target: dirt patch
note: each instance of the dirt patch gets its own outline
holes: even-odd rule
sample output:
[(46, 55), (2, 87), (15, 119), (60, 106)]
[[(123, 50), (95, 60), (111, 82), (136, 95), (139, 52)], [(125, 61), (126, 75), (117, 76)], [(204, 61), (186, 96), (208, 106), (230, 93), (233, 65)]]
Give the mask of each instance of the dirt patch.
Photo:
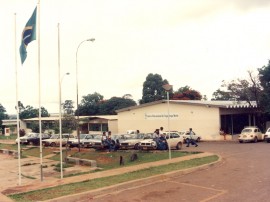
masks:
[(101, 156), (96, 159), (96, 160), (99, 166), (99, 164), (108, 164), (112, 162), (115, 162), (115, 159), (111, 157), (103, 156)]

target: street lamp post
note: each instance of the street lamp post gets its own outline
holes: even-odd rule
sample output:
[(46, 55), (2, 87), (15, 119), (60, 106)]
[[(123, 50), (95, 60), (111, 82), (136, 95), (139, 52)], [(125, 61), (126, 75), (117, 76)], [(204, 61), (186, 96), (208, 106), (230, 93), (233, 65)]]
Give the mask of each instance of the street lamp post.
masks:
[(95, 38), (90, 38), (85, 40), (84, 40), (80, 42), (77, 48), (76, 55), (76, 97), (77, 113), (77, 130), (78, 144), (79, 152), (80, 150), (80, 138), (79, 123), (79, 112), (78, 108), (79, 110), (78, 105), (78, 93), (79, 95), (78, 90), (78, 52), (79, 48), (81, 45), (83, 43), (87, 41), (89, 41), (94, 42), (95, 40)]
[(61, 103), (62, 97), (61, 99), (62, 93), (62, 82), (64, 78), (65, 75), (69, 75), (70, 73), (66, 72), (68, 73), (66, 73), (62, 76), (61, 81), (59, 78), (59, 128), (60, 144), (60, 167), (61, 175), (61, 179), (63, 179), (63, 163), (62, 146), (62, 107)]
[[(166, 84), (162, 86), (165, 90), (167, 94), (167, 109), (168, 115), (167, 113), (168, 117), (168, 128), (169, 140), (170, 142), (170, 118), (169, 103), (169, 92), (172, 88), (172, 85), (168, 84)], [(171, 151), (170, 144), (168, 144), (169, 154), (169, 159), (171, 159)]]

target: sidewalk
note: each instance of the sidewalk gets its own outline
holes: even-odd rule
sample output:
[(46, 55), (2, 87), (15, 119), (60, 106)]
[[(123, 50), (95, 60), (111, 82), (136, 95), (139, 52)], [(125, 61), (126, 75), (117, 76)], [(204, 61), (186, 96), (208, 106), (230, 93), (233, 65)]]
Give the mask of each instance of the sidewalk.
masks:
[[(39, 180), (37, 180), (30, 184), (21, 186), (11, 187), (6, 189), (1, 192), (0, 196), (0, 201), (2, 202), (3, 201), (8, 202), (8, 200), (4, 201), (7, 197), (2, 195), (1, 194), (12, 194), (16, 193), (25, 192), (51, 187), (78, 182), (89, 180), (97, 178), (112, 176), (135, 171), (152, 167), (169, 164), (192, 159), (196, 158), (200, 158), (213, 155), (215, 155), (211, 153), (206, 152), (187, 156), (170, 159), (163, 160), (155, 162), (151, 162), (133, 166), (123, 167), (111, 170), (101, 171), (99, 172), (82, 175), (65, 178), (64, 179), (48, 178), (42, 182)], [(9, 201), (11, 201), (9, 198)]]

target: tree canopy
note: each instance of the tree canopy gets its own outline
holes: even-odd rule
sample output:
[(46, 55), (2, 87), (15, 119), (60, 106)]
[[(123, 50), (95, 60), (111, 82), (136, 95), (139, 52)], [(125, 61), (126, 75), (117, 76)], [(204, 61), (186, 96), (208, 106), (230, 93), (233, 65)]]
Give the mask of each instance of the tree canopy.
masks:
[[(20, 119), (26, 119), (39, 117), (39, 109), (37, 108), (31, 107), (33, 106), (27, 105), (25, 108), (23, 105), (19, 100), (19, 115)], [(41, 117), (48, 117), (50, 116), (47, 110), (43, 107), (41, 107)]]
[(166, 79), (164, 81), (161, 76), (162, 75), (156, 74), (149, 73), (145, 81), (143, 84), (143, 92), (142, 99), (138, 102), (141, 104), (147, 103), (159, 100), (166, 98), (166, 94), (165, 91), (162, 86), (169, 83)]
[(116, 111), (117, 110), (128, 107), (132, 106), (136, 106), (137, 105), (135, 101), (131, 99), (123, 97), (113, 97), (108, 100), (104, 102), (100, 106), (99, 114), (104, 114), (115, 115), (117, 114)]
[(9, 118), (8, 117), (7, 113), (6, 115), (6, 110), (2, 105), (1, 103), (0, 106), (0, 128), (2, 125), (2, 120)]
[(83, 96), (83, 98), (81, 102), (78, 107), (78, 108), (75, 113), (75, 115), (94, 115), (99, 114), (99, 105), (103, 100), (103, 96), (100, 94), (96, 92), (92, 94), (88, 94), (87, 96)]
[(248, 78), (246, 79), (240, 79), (232, 80), (228, 82), (223, 81), (221, 88), (222, 87), (228, 89), (224, 91), (223, 91), (219, 89), (213, 93), (213, 97), (212, 100), (226, 100), (243, 101), (247, 101), (250, 105), (252, 101), (256, 101), (259, 108), (260, 108), (260, 98), (262, 91), (258, 75), (254, 75), (254, 73), (250, 71), (248, 71)]
[(94, 94), (88, 94), (87, 96), (83, 96), (83, 100), (79, 106), (79, 115), (115, 115), (116, 113), (115, 111), (119, 109), (136, 105), (135, 101), (131, 99), (132, 95), (127, 94), (122, 97), (113, 97), (108, 100), (103, 100), (103, 96), (98, 93), (95, 92)]
[(175, 92), (173, 94), (172, 99), (175, 100), (200, 100), (202, 99), (202, 95), (198, 91), (194, 90), (190, 87), (186, 85), (186, 86), (180, 88)]
[(262, 88), (262, 90), (260, 100), (261, 106), (266, 115), (266, 116), (270, 117), (270, 61), (268, 61), (268, 65), (258, 69), (259, 74), (259, 78), (260, 84)]
[(71, 100), (66, 100), (64, 101), (66, 102), (62, 103), (62, 107), (64, 111), (65, 115), (66, 114), (72, 115), (74, 112), (73, 107), (74, 109), (73, 103), (75, 103)]

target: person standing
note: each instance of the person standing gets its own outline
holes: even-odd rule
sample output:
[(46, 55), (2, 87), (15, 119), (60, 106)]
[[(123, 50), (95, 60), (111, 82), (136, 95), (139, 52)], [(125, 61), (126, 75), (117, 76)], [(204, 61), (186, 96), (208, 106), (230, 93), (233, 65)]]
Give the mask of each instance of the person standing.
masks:
[(196, 148), (198, 145), (194, 139), (193, 140), (194, 132), (193, 133), (192, 128), (190, 128), (189, 131), (189, 139), (187, 143), (186, 147), (189, 147), (190, 143), (193, 145), (195, 145)]
[(163, 134), (163, 127), (160, 127), (160, 132), (159, 130), (160, 134)]

